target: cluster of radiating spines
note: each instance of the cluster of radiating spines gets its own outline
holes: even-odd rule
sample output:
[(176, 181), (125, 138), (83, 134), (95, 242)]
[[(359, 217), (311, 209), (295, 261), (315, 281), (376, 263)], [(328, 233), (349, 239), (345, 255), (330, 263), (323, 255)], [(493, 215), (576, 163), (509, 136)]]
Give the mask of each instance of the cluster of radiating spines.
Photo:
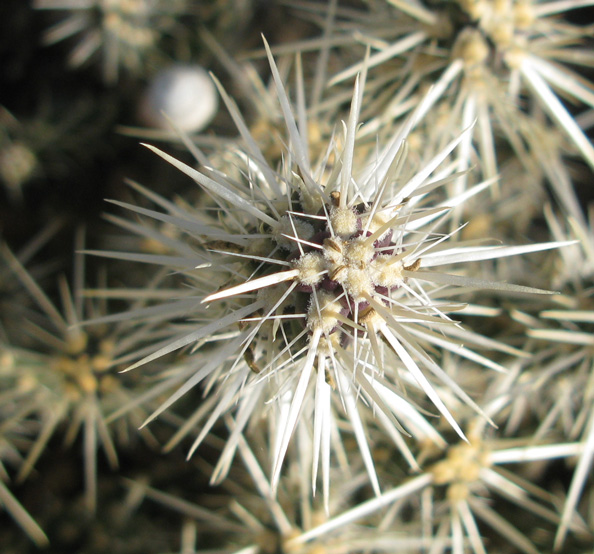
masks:
[[(416, 514), (405, 521), (417, 521), (420, 525), (416, 530), (433, 552), (442, 553), (458, 548), (462, 552), (482, 553), (497, 550), (497, 544), (512, 545), (517, 552), (538, 553), (540, 544), (548, 543), (561, 519), (553, 496), (534, 482), (531, 462), (541, 463), (559, 459), (574, 460), (586, 450), (586, 445), (574, 439), (566, 442), (557, 434), (550, 434), (535, 443), (530, 428), (511, 439), (505, 436), (503, 416), (514, 399), (504, 383), (498, 383), (498, 390), (486, 395), (487, 402), (481, 405), (500, 427), (496, 429), (471, 416), (464, 424), (467, 440), (457, 442), (454, 437), (449, 444), (419, 443), (414, 447), (423, 467), (412, 476), (403, 474), (400, 457), (392, 456), (379, 473), (383, 492), (330, 517), (313, 528), (288, 540), (286, 545), (294, 547), (310, 544), (321, 537), (339, 536), (355, 523), (374, 529), (378, 547), (381, 552), (382, 534), (397, 533), (403, 524), (403, 512)], [(548, 538), (539, 537), (522, 518), (508, 519), (504, 512), (509, 502), (539, 520)], [(589, 531), (580, 518), (572, 513), (566, 520), (567, 528), (589, 541)], [(414, 537), (414, 530), (406, 529), (405, 536)], [(501, 375), (501, 382), (509, 381), (510, 375)], [(500, 536), (494, 540), (493, 534)]]
[[(594, 86), (567, 65), (592, 67), (592, 54), (583, 46), (592, 29), (563, 21), (562, 16), (573, 9), (593, 5), (593, 1), (563, 2), (465, 0), (432, 6), (395, 0), (375, 2), (359, 17), (348, 10), (337, 10), (332, 25), (327, 24), (323, 37), (316, 40), (330, 49), (344, 50), (349, 47), (345, 37), (352, 36), (352, 45), (364, 44), (372, 50), (365, 64), (369, 71), (362, 113), (368, 122), (362, 134), (390, 133), (399, 120), (416, 105), (428, 86), (432, 87), (432, 98), (418, 119), (431, 118), (423, 130), (424, 142), (444, 144), (462, 129), (477, 123), (460, 145), (459, 170), (477, 167), (485, 178), (495, 177), (511, 146), (515, 155), (536, 176), (545, 175), (555, 186), (569, 189), (558, 193), (562, 205), (572, 214), (576, 203), (570, 181), (559, 186), (557, 177), (565, 147), (558, 134), (544, 132), (551, 121), (589, 165), (594, 169), (594, 147), (559, 97), (567, 97), (580, 106), (594, 107)], [(364, 63), (358, 62), (334, 75), (329, 84), (336, 85), (360, 72)], [(467, 178), (463, 176), (456, 182), (459, 189), (467, 185)], [(555, 147), (546, 146), (547, 156), (542, 155), (544, 143), (550, 143), (555, 138)], [(430, 109), (434, 104), (441, 114), (436, 120)], [(536, 120), (547, 121), (539, 132)]]
[(69, 57), (69, 66), (74, 67), (81, 66), (100, 53), (102, 64), (103, 76), (106, 82), (114, 83), (123, 69), (135, 73), (141, 72), (152, 62), (161, 57), (165, 39), (174, 42), (175, 35), (180, 33), (180, 18), (191, 11), (188, 0), (100, 0), (82, 1), (62, 0), (35, 0), (34, 5), (37, 9), (67, 12), (67, 16), (46, 31), (45, 36), (46, 43), (51, 44), (76, 36), (80, 37)]
[[(2, 377), (13, 381), (8, 391), (17, 408), (12, 417), (27, 423), (30, 433), (30, 443), (24, 451), (16, 479), (22, 481), (28, 477), (53, 437), (61, 435), (68, 446), (81, 434), (84, 454), (85, 502), (89, 510), (95, 511), (97, 499), (97, 459), (99, 448), (103, 450), (112, 469), (118, 466), (117, 445), (125, 445), (134, 441), (140, 427), (149, 413), (138, 403), (128, 407), (125, 418), (114, 420), (113, 414), (124, 405), (128, 405), (145, 390), (138, 376), (121, 377), (117, 373), (129, 353), (142, 345), (144, 339), (151, 341), (152, 325), (139, 326), (122, 323), (81, 327), (83, 321), (104, 314), (108, 306), (103, 299), (83, 299), (84, 270), (82, 264), (82, 254), (78, 253), (73, 290), (64, 278), (59, 280), (59, 290), (63, 311), (58, 308), (15, 256), (6, 249), (5, 253), (12, 276), (29, 298), (31, 304), (20, 319), (21, 333), (27, 336), (20, 342), (17, 336), (3, 346)], [(157, 442), (147, 429), (139, 433), (153, 447)], [(79, 235), (78, 248), (82, 246)]]
[[(467, 31), (475, 37), (465, 48), (466, 53), (485, 51), (485, 64), (489, 47), (495, 50), (489, 54), (488, 62), (493, 71), (509, 82), (507, 86), (510, 102), (535, 115), (533, 106), (522, 104), (521, 96), (527, 94), (569, 137), (590, 167), (594, 169), (594, 148), (556, 94), (562, 94), (571, 98), (573, 102), (585, 106), (594, 106), (594, 86), (569, 67), (566, 63), (584, 67), (592, 67), (593, 61), (586, 42), (592, 31), (592, 25), (574, 25), (559, 16), (572, 10), (594, 5), (591, 0), (571, 2), (562, 2), (527, 0), (503, 0), (494, 2), (479, 0), (459, 0), (460, 5), (476, 27), (477, 31)], [(538, 151), (539, 141), (524, 130), (523, 135), (533, 151)], [(497, 70), (500, 63), (505, 65), (507, 72), (502, 74)]]
[[(592, 272), (588, 254), (592, 246), (587, 236), (582, 236), (583, 242), (568, 247), (568, 251), (553, 257), (562, 270), (556, 276), (565, 293), (555, 298), (555, 302), (544, 309), (537, 307), (513, 310), (512, 315), (526, 329), (527, 347), (532, 356), (524, 362), (522, 374), (509, 394), (513, 397), (513, 410), (510, 417), (515, 432), (523, 421), (532, 421), (534, 440), (554, 435), (581, 442), (581, 448), (561, 512), (560, 524), (555, 539), (555, 549), (562, 551), (576, 514), (586, 512), (589, 477), (594, 459), (594, 399), (592, 395), (593, 378), (594, 308), (591, 285)], [(550, 210), (546, 210), (554, 236), (565, 235)], [(573, 231), (584, 231), (574, 220)], [(565, 263), (570, 263), (574, 270), (568, 273)]]
[[(216, 493), (203, 498), (182, 497), (149, 487), (144, 483), (129, 483), (134, 492), (179, 512), (192, 520), (199, 533), (192, 542), (194, 551), (201, 552), (208, 544), (213, 552), (225, 552), (231, 548), (243, 552), (256, 552), (268, 543), (283, 551), (302, 553), (335, 551), (355, 554), (365, 549), (375, 552), (422, 552), (447, 553), (454, 549), (475, 554), (496, 551), (504, 545), (527, 554), (537, 554), (559, 522), (554, 496), (534, 482), (534, 466), (554, 460), (574, 460), (585, 448), (578, 442), (555, 442), (551, 437), (535, 445), (529, 436), (510, 441), (500, 430), (485, 427), (484, 422), (471, 418), (468, 424), (467, 440), (439, 445), (433, 443), (417, 444), (415, 449), (423, 460), (423, 468), (411, 476), (402, 466), (400, 457), (387, 447), (381, 472), (382, 492), (370, 498), (363, 493), (366, 482), (363, 464), (355, 453), (350, 453), (351, 468), (335, 468), (344, 478), (334, 482), (329, 503), (323, 506), (308, 488), (308, 468), (302, 464), (300, 454), (294, 452), (287, 461), (287, 470), (280, 481), (277, 499), (271, 500), (272, 486), (264, 471), (267, 438), (260, 429), (238, 445), (238, 466), (232, 470), (225, 487), (235, 492), (231, 502), (216, 498)], [(501, 424), (498, 413), (504, 411), (510, 398), (496, 395), (485, 409)], [(568, 521), (570, 529), (588, 539), (587, 529), (579, 518), (572, 516)], [(508, 518), (504, 513), (510, 503), (518, 510), (527, 513), (525, 517)], [(216, 514), (206, 509), (211, 503), (217, 507)], [(534, 517), (538, 523), (539, 533), (533, 533)], [(227, 418), (230, 428), (235, 424), (232, 418)]]
[[(535, 340), (535, 346), (542, 349), (537, 355), (547, 352), (550, 356), (545, 358), (540, 367), (530, 367), (532, 378), (524, 387), (532, 394), (539, 394), (544, 407), (535, 407), (534, 412), (541, 420), (534, 436), (542, 437), (555, 432), (571, 440), (580, 441), (582, 449), (573, 473), (562, 512), (561, 522), (555, 540), (555, 547), (561, 549), (571, 528), (571, 522), (581, 510), (578, 506), (587, 504), (586, 496), (594, 455), (594, 400), (591, 393), (592, 385), (591, 369), (594, 359), (591, 353), (594, 342), (592, 327), (594, 320), (592, 310), (560, 310), (544, 310), (538, 314), (544, 321), (557, 323), (556, 327), (540, 325), (529, 330), (527, 334)], [(544, 349), (543, 344), (551, 345), (548, 351)], [(552, 389), (557, 391), (556, 395), (549, 394)]]
[[(237, 464), (223, 487), (214, 490), (205, 495), (177, 495), (148, 486), (146, 482), (128, 481), (131, 492), (137, 499), (157, 503), (181, 514), (187, 522), (191, 522), (195, 532), (191, 534), (192, 551), (217, 553), (238, 552), (287, 551), (289, 541), (328, 518), (329, 514), (339, 513), (361, 487), (365, 477), (357, 471), (358, 464), (353, 454), (351, 479), (345, 480), (333, 491), (331, 503), (325, 512), (318, 499), (312, 497), (307, 485), (306, 471), (294, 458), (282, 482), (278, 500), (270, 500), (271, 486), (264, 472), (266, 451), (257, 447), (268, 447), (265, 437), (259, 432), (255, 438), (257, 445), (244, 440), (239, 447)], [(318, 552), (359, 552), (363, 543), (362, 530), (352, 529), (338, 537), (323, 537), (309, 545), (292, 547), (289, 551), (298, 553)], [(421, 544), (418, 540), (408, 540), (409, 544)], [(228, 494), (229, 489), (234, 491), (233, 495)]]
[[(250, 281), (233, 289), (221, 291), (205, 297), (205, 303), (239, 293), (241, 288), (254, 290), (284, 280), (291, 280), (295, 291), (290, 301), (292, 308), (300, 308), (311, 333), (319, 333), (343, 347), (354, 337), (353, 333), (362, 333), (362, 324), (370, 322), (376, 312), (371, 303), (389, 304), (390, 293), (399, 288), (405, 281), (407, 272), (414, 272), (421, 263), (419, 258), (406, 267), (406, 249), (393, 241), (393, 226), (404, 220), (410, 219), (411, 215), (389, 217), (393, 210), (378, 210), (363, 203), (352, 208), (340, 203), (340, 192), (331, 193), (332, 205), (326, 205), (321, 213), (307, 214), (295, 212), (283, 218), (287, 227), (292, 227), (295, 235), (280, 233), (279, 247), (289, 250), (286, 259), (289, 270)], [(345, 333), (339, 332), (344, 325)]]
[[(381, 492), (365, 424), (377, 415), (377, 424), (400, 449), (411, 468), (420, 468), (403, 435), (444, 445), (420, 406), (429, 403), (463, 439), (464, 435), (455, 415), (463, 405), (480, 413), (480, 408), (457, 382), (434, 360), (433, 352), (440, 350), (498, 372), (504, 367), (474, 350), (494, 350), (517, 357), (518, 350), (465, 329), (448, 314), (466, 307), (454, 298), (473, 290), (486, 289), (524, 294), (544, 291), (439, 271), (438, 267), (494, 259), (557, 247), (562, 243), (537, 244), (524, 247), (491, 246), (451, 239), (461, 228), (451, 222), (452, 210), (492, 184), (485, 182), (432, 204), (432, 195), (460, 177), (455, 150), (464, 137), (464, 132), (413, 169), (407, 163), (406, 136), (413, 124), (411, 119), (380, 149), (360, 160), (357, 156), (357, 133), (364, 76), (357, 78), (344, 134), (334, 137), (316, 164), (309, 160), (306, 107), (298, 102), (296, 118), (273, 58), (269, 59), (288, 136), (281, 166), (269, 165), (236, 107), (223, 90), (219, 89), (243, 138), (244, 147), (236, 149), (234, 166), (216, 168), (209, 158), (187, 139), (186, 143), (201, 165), (200, 172), (155, 148), (150, 148), (191, 178), (207, 192), (211, 200), (200, 209), (173, 203), (136, 186), (160, 208), (155, 210), (115, 203), (151, 221), (134, 223), (118, 218), (116, 222), (142, 237), (164, 242), (165, 250), (149, 252), (106, 252), (102, 255), (151, 263), (185, 272), (197, 296), (190, 300), (187, 293), (171, 303), (109, 316), (112, 321), (149, 320), (173, 323), (170, 337), (154, 345), (154, 351), (129, 367), (131, 371), (184, 347), (192, 348), (188, 371), (172, 368), (163, 379), (177, 389), (149, 418), (154, 419), (195, 386), (203, 385), (209, 393), (169, 444), (175, 444), (198, 424), (202, 425), (191, 451), (201, 445), (219, 418), (236, 415), (237, 420), (213, 474), (213, 483), (223, 480), (249, 424), (265, 417), (271, 426), (271, 485), (275, 491), (292, 438), (298, 435), (304, 462), (312, 467), (312, 483), (315, 489), (319, 467), (325, 495), (329, 494), (330, 454), (341, 455), (335, 439), (353, 433), (375, 492)], [(179, 228), (177, 233), (162, 232), (155, 222)], [(418, 108), (419, 114), (431, 99), (431, 92)], [(492, 313), (474, 307), (475, 314)]]

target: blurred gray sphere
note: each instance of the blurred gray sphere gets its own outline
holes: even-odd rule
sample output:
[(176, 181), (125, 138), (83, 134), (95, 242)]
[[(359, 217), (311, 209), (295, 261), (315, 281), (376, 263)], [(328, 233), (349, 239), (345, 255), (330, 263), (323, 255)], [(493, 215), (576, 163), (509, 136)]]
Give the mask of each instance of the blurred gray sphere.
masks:
[(205, 128), (215, 116), (218, 108), (218, 93), (209, 75), (200, 65), (176, 64), (159, 72), (153, 79), (143, 97), (139, 115), (144, 124), (162, 129), (171, 129), (168, 118), (184, 132), (196, 132)]

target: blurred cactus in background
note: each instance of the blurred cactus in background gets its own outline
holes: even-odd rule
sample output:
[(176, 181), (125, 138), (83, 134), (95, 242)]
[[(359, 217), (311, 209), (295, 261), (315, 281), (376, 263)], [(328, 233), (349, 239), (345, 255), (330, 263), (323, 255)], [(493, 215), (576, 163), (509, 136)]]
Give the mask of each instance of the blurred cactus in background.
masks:
[(66, 15), (44, 33), (44, 43), (51, 44), (76, 36), (80, 37), (68, 58), (68, 65), (75, 68), (86, 63), (98, 53), (101, 60), (103, 77), (109, 83), (113, 83), (117, 80), (120, 68), (139, 74), (151, 63), (151, 57), (162, 55), (159, 50), (166, 38), (173, 40), (180, 32), (181, 16), (191, 12), (191, 4), (183, 0), (108, 0), (86, 1), (38, 0), (34, 5), (35, 9), (60, 11)]
[(154, 553), (437, 554), (585, 554), (594, 548), (594, 333), (593, 126), (594, 0), (321, 0), (293, 2), (246, 0), (9, 0), (0, 9), (0, 308), (0, 550), (4, 552)]

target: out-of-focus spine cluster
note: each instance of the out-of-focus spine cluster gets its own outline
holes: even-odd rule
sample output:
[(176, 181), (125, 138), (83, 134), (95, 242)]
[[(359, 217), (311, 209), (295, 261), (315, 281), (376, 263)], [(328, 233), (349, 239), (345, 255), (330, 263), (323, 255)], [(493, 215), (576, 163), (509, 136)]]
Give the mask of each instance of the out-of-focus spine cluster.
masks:
[[(76, 164), (84, 167), (93, 146), (115, 167), (106, 173), (108, 202), (90, 216), (49, 212), (48, 222), (14, 246), (4, 224), (0, 260), (0, 505), (36, 547), (55, 548), (42, 507), (27, 511), (17, 494), (33, 481), (44, 487), (45, 460), (56, 445), (81, 446), (80, 495), (88, 521), (101, 522), (110, 504), (99, 484), (102, 475), (117, 484), (121, 522), (145, 517), (151, 501), (180, 515), (181, 539), (141, 542), (147, 552), (218, 552), (486, 554), (585, 552), (594, 542), (592, 463), (594, 459), (594, 236), (590, 203), (594, 150), (590, 137), (594, 109), (592, 0), (379, 0), (272, 3), (183, 0), (37, 0), (30, 10), (50, 22), (43, 35), (48, 50), (64, 47), (71, 71), (98, 71), (93, 91), (61, 128), (50, 121), (70, 103), (64, 90), (36, 117), (20, 117), (9, 103), (0, 113), (0, 171), (6, 202), (24, 214), (41, 183), (60, 180)], [(182, 482), (173, 456), (179, 449), (187, 453), (199, 490)], [(123, 532), (117, 545), (104, 537), (114, 552), (134, 552), (132, 537)], [(141, 137), (145, 145), (130, 159), (130, 137)], [(106, 135), (115, 146), (103, 150)]]

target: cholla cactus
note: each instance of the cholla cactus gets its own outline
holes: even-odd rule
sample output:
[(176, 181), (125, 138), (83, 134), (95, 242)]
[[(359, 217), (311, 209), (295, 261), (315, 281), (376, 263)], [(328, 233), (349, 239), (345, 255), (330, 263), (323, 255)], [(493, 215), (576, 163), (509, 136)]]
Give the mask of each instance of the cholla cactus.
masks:
[[(381, 474), (384, 491), (371, 499), (363, 492), (365, 481), (362, 461), (355, 455), (349, 479), (336, 480), (332, 487), (331, 500), (324, 506), (312, 495), (307, 482), (309, 475), (294, 451), (288, 456), (286, 471), (279, 483), (278, 498), (271, 498), (271, 485), (255, 452), (266, 453), (266, 440), (258, 432), (251, 436), (251, 448), (242, 437), (237, 449), (247, 473), (235, 467), (222, 487), (233, 492), (233, 499), (227, 500), (215, 492), (191, 502), (184, 494), (180, 497), (149, 487), (144, 483), (129, 483), (134, 494), (160, 503), (194, 521), (201, 541), (192, 543), (195, 551), (200, 552), (199, 546), (209, 543), (214, 552), (259, 552), (263, 545), (274, 545), (275, 549), (299, 553), (324, 552), (358, 553), (362, 551), (385, 552), (471, 552), (481, 554), (488, 552), (486, 544), (497, 544), (498, 540), (483, 530), (489, 528), (518, 552), (537, 554), (540, 550), (532, 543), (530, 527), (523, 520), (507, 521), (497, 510), (502, 503), (509, 502), (542, 521), (550, 536), (559, 520), (554, 504), (555, 497), (530, 481), (522, 471), (513, 472), (514, 464), (528, 465), (554, 459), (574, 458), (585, 450), (582, 444), (545, 441), (537, 446), (532, 444), (530, 438), (511, 440), (499, 437), (493, 429), (485, 429), (484, 421), (470, 420), (468, 440), (442, 447), (419, 444), (426, 468), (416, 475), (408, 476), (399, 464), (401, 458), (389, 449)], [(509, 399), (498, 395), (486, 409), (497, 422)], [(584, 532), (584, 527), (578, 518), (567, 518), (571, 528)], [(217, 510), (206, 510), (215, 505)]]
[[(162, 490), (155, 489), (142, 482), (129, 482), (131, 495), (156, 502), (183, 515), (186, 521), (183, 529), (195, 531), (182, 538), (191, 542), (191, 552), (221, 554), (229, 552), (248, 553), (287, 551), (302, 554), (330, 552), (348, 554), (355, 554), (373, 546), (373, 552), (409, 552), (429, 546), (430, 540), (421, 536), (421, 531), (416, 522), (401, 525), (397, 531), (380, 533), (373, 529), (353, 525), (344, 527), (339, 534), (321, 534), (310, 540), (302, 540), (309, 532), (342, 516), (346, 506), (352, 505), (354, 497), (361, 492), (366, 480), (365, 475), (361, 470), (361, 461), (354, 455), (352, 462), (353, 475), (351, 479), (336, 480), (329, 503), (323, 507), (319, 497), (312, 497), (307, 480), (308, 474), (296, 458), (291, 457), (287, 464), (287, 471), (279, 483), (278, 499), (271, 499), (271, 486), (261, 465), (266, 452), (266, 439), (260, 435), (252, 438), (252, 447), (243, 438), (237, 448), (243, 467), (234, 467), (228, 479), (219, 491), (191, 500), (185, 495), (177, 496)], [(261, 452), (263, 456), (258, 457), (255, 452)], [(207, 544), (209, 550), (201, 550)]]
[(586, 325), (591, 325), (594, 321), (594, 316), (591, 309), (591, 297), (582, 297), (581, 309), (573, 309), (547, 310), (540, 312), (539, 316), (546, 321), (556, 321), (559, 325), (555, 327), (541, 325), (532, 320), (531, 324), (539, 327), (528, 330), (528, 336), (560, 347), (551, 351), (551, 358), (543, 369), (547, 369), (534, 384), (538, 383), (543, 390), (553, 382), (558, 393), (555, 397), (546, 398), (546, 405), (550, 407), (547, 415), (543, 419), (537, 435), (542, 437), (551, 427), (560, 426), (570, 438), (583, 441), (583, 451), (576, 467), (563, 511), (561, 523), (555, 542), (556, 549), (562, 547), (577, 505), (586, 485), (594, 457), (594, 400), (592, 396), (592, 359), (591, 348), (594, 343), (594, 335), (586, 330)]
[(528, 392), (526, 399), (539, 398), (538, 406), (534, 401), (524, 401), (524, 408), (530, 405), (540, 421), (533, 437), (539, 438), (554, 432), (560, 432), (571, 440), (582, 440), (583, 449), (575, 469), (562, 514), (561, 522), (555, 541), (555, 547), (559, 550), (563, 547), (572, 517), (585, 490), (594, 457), (594, 428), (593, 365), (592, 346), (594, 342), (592, 327), (594, 320), (591, 279), (594, 274), (593, 257), (594, 235), (590, 226), (582, 226), (580, 222), (568, 218), (566, 230), (548, 206), (545, 210), (553, 237), (579, 237), (579, 243), (571, 246), (554, 261), (555, 281), (566, 293), (555, 298), (555, 307), (542, 310), (534, 316), (523, 312), (514, 313), (515, 318), (527, 327), (526, 333), (535, 352), (531, 366), (527, 370), (522, 389)]
[[(406, 507), (419, 513), (415, 520), (423, 522), (422, 538), (430, 544), (430, 552), (438, 554), (451, 551), (483, 554), (487, 552), (478, 523), (486, 524), (504, 539), (507, 545), (513, 545), (514, 551), (535, 554), (539, 552), (523, 532), (495, 511), (491, 504), (497, 497), (502, 497), (523, 509), (553, 523), (558, 523), (551, 496), (518, 475), (507, 471), (505, 465), (576, 456), (583, 448), (579, 443), (565, 443), (535, 446), (518, 446), (507, 448), (469, 432), (470, 442), (450, 446), (435, 463), (421, 473), (335, 517), (288, 542), (288, 547), (295, 548), (324, 536), (329, 540), (338, 531), (363, 519), (371, 529), (382, 529), (369, 538), (368, 547), (374, 549), (374, 541), (378, 541), (378, 551), (382, 551), (382, 533), (393, 533), (402, 527), (401, 510)], [(387, 507), (394, 507), (385, 516), (378, 513)]]
[[(35, 422), (35, 435), (19, 468), (17, 480), (22, 481), (29, 475), (52, 437), (64, 428), (64, 442), (70, 445), (82, 431), (84, 453), (85, 501), (89, 511), (96, 509), (97, 481), (97, 450), (102, 447), (112, 468), (118, 467), (116, 442), (124, 444), (135, 438), (137, 429), (148, 415), (143, 408), (136, 406), (127, 412), (127, 418), (114, 423), (108, 419), (121, 405), (130, 403), (144, 389), (135, 379), (124, 384), (115, 374), (118, 364), (125, 362), (128, 348), (137, 349), (143, 338), (150, 338), (150, 325), (137, 329), (139, 336), (126, 325), (99, 326), (83, 329), (80, 325), (84, 319), (99, 315), (107, 308), (103, 300), (87, 300), (83, 298), (84, 268), (81, 254), (77, 255), (74, 284), (72, 292), (65, 279), (60, 280), (59, 287), (64, 310), (63, 315), (16, 258), (6, 248), (4, 254), (13, 273), (40, 310), (29, 310), (21, 322), (21, 330), (32, 338), (25, 342), (26, 347), (20, 346), (17, 339), (3, 346), (2, 380), (17, 407), (18, 420)], [(141, 433), (150, 445), (156, 446), (156, 441), (148, 431)], [(115, 340), (127, 327), (130, 332), (126, 341)], [(78, 249), (82, 248), (82, 234), (78, 235)]]
[[(592, 67), (591, 55), (585, 44), (591, 32), (591, 25), (579, 26), (560, 19), (568, 11), (594, 5), (591, 0), (568, 2), (517, 0), (461, 0), (437, 5), (396, 0), (370, 2), (368, 10), (356, 15), (349, 11), (339, 14), (334, 35), (325, 41), (345, 49), (345, 36), (353, 36), (350, 47), (360, 43), (374, 50), (366, 64), (370, 68), (369, 97), (364, 109), (370, 120), (368, 132), (392, 131), (395, 122), (423, 97), (426, 87), (433, 86), (432, 99), (426, 106), (425, 114), (433, 103), (439, 106), (443, 114), (438, 124), (431, 124), (432, 139), (443, 145), (476, 120), (475, 128), (461, 143), (458, 169), (463, 170), (477, 166), (488, 179), (497, 174), (501, 156), (498, 152), (503, 139), (536, 177), (542, 172), (555, 186), (565, 145), (557, 135), (553, 155), (541, 156), (542, 142), (551, 142), (551, 135), (535, 130), (544, 113), (562, 131), (590, 167), (594, 168), (594, 149), (583, 131), (559, 98), (564, 95), (580, 106), (594, 106), (594, 91), (592, 84), (569, 68), (566, 63)], [(330, 83), (336, 84), (360, 71), (362, 66), (360, 62), (337, 73)], [(560, 193), (562, 202), (573, 195), (571, 188)], [(465, 187), (466, 177), (457, 180), (458, 189)], [(576, 202), (573, 198), (568, 205), (573, 208)]]
[[(424, 418), (404, 397), (409, 388), (420, 403), (425, 395), (463, 439), (464, 434), (435, 385), (445, 385), (453, 397), (480, 411), (470, 397), (442, 370), (428, 352), (437, 348), (454, 352), (494, 371), (503, 367), (472, 350), (472, 346), (516, 354), (517, 350), (479, 336), (461, 325), (448, 314), (465, 306), (452, 298), (473, 289), (520, 293), (545, 292), (433, 269), (470, 260), (485, 260), (556, 247), (558, 242), (521, 247), (479, 246), (451, 239), (457, 232), (444, 232), (451, 209), (490, 185), (484, 182), (459, 195), (431, 205), (432, 193), (457, 177), (454, 152), (465, 133), (454, 139), (421, 167), (412, 169), (406, 160), (406, 138), (415, 116), (367, 161), (354, 163), (364, 76), (356, 79), (348, 121), (318, 160), (311, 160), (307, 147), (305, 107), (298, 104), (295, 118), (275, 63), (268, 54), (288, 137), (283, 162), (278, 170), (267, 163), (230, 98), (220, 90), (246, 146), (237, 152), (237, 168), (213, 169), (204, 153), (185, 141), (204, 169), (199, 172), (153, 147), (149, 147), (198, 183), (212, 198), (215, 206), (200, 210), (182, 209), (153, 194), (151, 198), (165, 213), (114, 202), (139, 214), (178, 227), (187, 238), (162, 238), (173, 255), (106, 252), (102, 254), (184, 269), (196, 288), (197, 300), (159, 308), (160, 317), (179, 317), (181, 308), (189, 319), (204, 321), (167, 342), (128, 369), (135, 369), (183, 347), (193, 345), (199, 369), (157, 412), (161, 413), (190, 388), (203, 381), (212, 394), (189, 421), (205, 421), (192, 450), (199, 446), (219, 416), (236, 409), (237, 422), (212, 478), (215, 482), (225, 475), (246, 425), (261, 415), (266, 401), (273, 430), (271, 484), (275, 491), (288, 446), (302, 414), (312, 425), (312, 446), (308, 448), (314, 488), (319, 464), (328, 491), (331, 437), (337, 433), (335, 420), (345, 414), (362, 454), (372, 485), (379, 495), (379, 485), (361, 413), (372, 407), (391, 436), (416, 431)], [(153, 228), (135, 225), (133, 230), (147, 237), (156, 238)], [(156, 309), (129, 313), (129, 317), (155, 317)], [(204, 341), (220, 344), (202, 356)], [(212, 292), (212, 282), (224, 284)]]
[(80, 34), (81, 38), (69, 58), (69, 66), (76, 67), (83, 65), (97, 53), (101, 52), (104, 81), (114, 83), (117, 79), (121, 67), (136, 73), (145, 68), (148, 60), (157, 55), (165, 37), (173, 38), (179, 25), (178, 18), (188, 11), (188, 2), (183, 0), (37, 0), (34, 5), (37, 9), (66, 11), (70, 13), (45, 33), (45, 43), (52, 44)]
[[(262, 6), (249, 0), (34, 0), (30, 17), (58, 22), (45, 33), (50, 42), (71, 42), (73, 67), (101, 58), (104, 79), (111, 84), (124, 75), (148, 77), (166, 62), (199, 63), (206, 69), (195, 97), (163, 106), (174, 131), (144, 131), (145, 138), (182, 141), (195, 163), (161, 148), (137, 149), (147, 166), (135, 167), (131, 155), (103, 162), (96, 154), (123, 146), (121, 139), (90, 146), (82, 134), (129, 122), (138, 112), (137, 79), (126, 79), (127, 87), (97, 88), (90, 72), (81, 72), (75, 86), (51, 89), (59, 105), (68, 107), (48, 129), (42, 112), (29, 124), (25, 118), (39, 106), (35, 76), (3, 98), (23, 123), (5, 113), (0, 131), (0, 194), (11, 200), (31, 181), (22, 199), (1, 211), (0, 231), (18, 254), (0, 248), (0, 471), (0, 503), (37, 545), (48, 539), (19, 503), (42, 524), (55, 548), (65, 551), (50, 509), (29, 503), (28, 490), (56, 477), (46, 472), (47, 450), (60, 440), (76, 445), (85, 482), (86, 523), (118, 518), (123, 539), (94, 535), (80, 554), (99, 549), (129, 554), (146, 513), (134, 513), (144, 495), (179, 511), (185, 519), (180, 551), (156, 524), (145, 537), (154, 551), (322, 554), (327, 553), (487, 554), (583, 552), (594, 537), (591, 470), (594, 453), (592, 317), (593, 233), (585, 204), (592, 190), (572, 185), (594, 167), (594, 150), (586, 135), (593, 120), (594, 88), (580, 68), (592, 69), (591, 29), (579, 16), (594, 9), (594, 0), (322, 0), (273, 3), (255, 11), (248, 25), (244, 14)], [(21, 247), (40, 216), (54, 220), (55, 193), (37, 200), (45, 180), (70, 194), (106, 172), (115, 234), (94, 238), (103, 250), (77, 252), (73, 279), (47, 287), (53, 264), (34, 265), (36, 248)], [(133, 440), (138, 434), (155, 446), (156, 418), (173, 428), (162, 448), (188, 450), (187, 472), (201, 470), (191, 487), (172, 456), (152, 456)], [(0, 44), (18, 45), (19, 63), (1, 65), (10, 87), (24, 67), (33, 71), (57, 60), (47, 49), (41, 61), (11, 37)], [(204, 136), (195, 136), (188, 108), (207, 108), (206, 89), (227, 105)], [(124, 477), (142, 478), (119, 509), (107, 501), (118, 480), (113, 471), (99, 479), (120, 460)], [(110, 269), (87, 288), (81, 261), (86, 254), (101, 256)], [(76, 94), (92, 91), (94, 118), (81, 121)], [(259, 33), (280, 39), (259, 54), (238, 52), (257, 44)], [(116, 187), (123, 173), (145, 182), (121, 191)], [(61, 517), (72, 525), (68, 499), (60, 498)], [(200, 15), (202, 27), (185, 32), (193, 15)], [(208, 69), (227, 77), (211, 80)], [(104, 231), (91, 219), (88, 229)], [(60, 78), (51, 66), (45, 76)], [(175, 184), (161, 172), (175, 173)]]

